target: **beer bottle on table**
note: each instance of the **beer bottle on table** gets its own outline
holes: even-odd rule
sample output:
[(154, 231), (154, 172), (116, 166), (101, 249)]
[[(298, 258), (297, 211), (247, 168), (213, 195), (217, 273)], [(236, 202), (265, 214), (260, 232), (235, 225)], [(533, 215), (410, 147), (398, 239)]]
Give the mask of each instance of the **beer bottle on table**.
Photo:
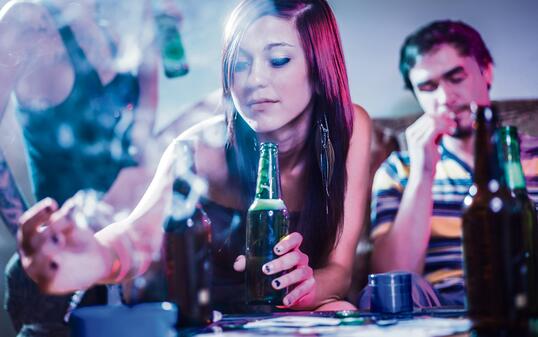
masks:
[(505, 331), (511, 336), (516, 336), (526, 329), (525, 313), (526, 307), (525, 294), (520, 292), (521, 272), (521, 260), (524, 254), (521, 225), (515, 208), (516, 202), (506, 185), (499, 161), (497, 149), (497, 114), (493, 108), (483, 107), (473, 107), (475, 114), (474, 174), (473, 183), (463, 205), (463, 240), (464, 266), (467, 295), (467, 305), (470, 318), (476, 331), (485, 333)]
[(270, 282), (279, 275), (265, 275), (261, 269), (264, 264), (278, 257), (273, 250), (274, 246), (288, 233), (289, 219), (288, 211), (281, 197), (279, 168), (278, 163), (278, 146), (273, 143), (266, 142), (261, 144), (255, 198), (248, 211), (247, 217), (246, 240), (246, 298), (248, 304), (275, 305), (282, 304), (283, 298), (286, 294), (286, 289), (275, 290)]
[(522, 267), (526, 272), (525, 288), (526, 288), (529, 315), (534, 319), (538, 319), (538, 236), (537, 217), (534, 204), (529, 197), (527, 192), (525, 179), (520, 160), (520, 149), (517, 128), (513, 126), (503, 126), (500, 130), (500, 144), (499, 148), (507, 184), (512, 194), (516, 199), (516, 209), (520, 214), (520, 219), (523, 232), (523, 241), (525, 249), (524, 265)]
[(185, 153), (178, 162), (176, 176), (173, 187), (173, 195), (170, 213), (164, 225), (164, 250), (166, 266), (166, 278), (168, 286), (168, 300), (178, 305), (178, 327), (207, 325), (212, 322), (213, 313), (211, 299), (212, 264), (211, 257), (211, 222), (207, 215), (198, 203), (198, 198), (205, 190), (206, 186), (202, 179), (196, 176), (187, 168), (189, 160), (187, 147), (177, 147)]

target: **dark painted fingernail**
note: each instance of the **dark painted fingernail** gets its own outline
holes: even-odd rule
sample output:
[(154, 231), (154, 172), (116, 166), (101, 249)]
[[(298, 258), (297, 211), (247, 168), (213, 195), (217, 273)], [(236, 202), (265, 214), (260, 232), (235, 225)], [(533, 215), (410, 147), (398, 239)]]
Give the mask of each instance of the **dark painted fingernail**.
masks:
[(50, 268), (53, 270), (57, 270), (58, 268), (58, 264), (56, 262), (52, 261), (50, 263)]
[(58, 244), (59, 243), (59, 239), (57, 235), (55, 234), (54, 233), (51, 237), (51, 239), (54, 244)]
[(274, 283), (275, 288), (280, 288), (280, 284), (281, 284), (279, 280), (275, 280), (273, 281)]
[(266, 273), (270, 273), (271, 272), (271, 268), (269, 264), (264, 265), (263, 267), (266, 272)]

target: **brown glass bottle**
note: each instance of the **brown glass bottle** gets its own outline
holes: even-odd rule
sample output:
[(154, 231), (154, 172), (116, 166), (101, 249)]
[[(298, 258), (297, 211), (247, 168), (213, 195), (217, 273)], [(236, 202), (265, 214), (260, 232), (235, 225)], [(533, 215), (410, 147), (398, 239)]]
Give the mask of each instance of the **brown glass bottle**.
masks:
[(278, 149), (275, 143), (261, 143), (255, 199), (249, 208), (247, 216), (246, 241), (246, 271), (245, 275), (246, 287), (246, 300), (248, 304), (258, 304), (279, 305), (286, 294), (286, 289), (275, 290), (270, 282), (279, 275), (265, 275), (262, 271), (262, 265), (278, 257), (273, 250), (274, 246), (288, 233), (289, 219), (288, 211), (281, 197), (280, 186), (280, 178), (278, 164)]
[(477, 107), (476, 111), (475, 126), (474, 171), (473, 184), (464, 202), (463, 217), (463, 244), (468, 313), (475, 329), (480, 332), (493, 332), (506, 331), (510, 335), (517, 335), (526, 329), (525, 314), (525, 304), (521, 297), (520, 289), (521, 275), (519, 270), (524, 252), (522, 242), (522, 233), (517, 213), (514, 209), (516, 203), (507, 186), (500, 166), (497, 148), (497, 118), (495, 110), (489, 107)]
[(503, 126), (500, 130), (500, 137), (499, 148), (506, 181), (509, 188), (516, 201), (516, 205), (515, 210), (519, 213), (523, 234), (523, 241), (525, 249), (525, 254), (522, 262), (522, 269), (525, 273), (526, 278), (524, 284), (528, 306), (528, 313), (534, 320), (538, 319), (538, 232), (537, 217), (534, 202), (529, 198), (526, 187), (526, 182), (520, 160), (520, 149), (517, 128), (513, 126)]
[(189, 191), (188, 183), (178, 177), (174, 184), (174, 193), (171, 214), (164, 225), (165, 235), (165, 249), (166, 271), (168, 290), (168, 300), (178, 305), (178, 327), (207, 325), (212, 322), (213, 313), (211, 299), (212, 264), (211, 259), (211, 222), (201, 207), (197, 207), (191, 217), (184, 217), (183, 211), (174, 212), (174, 208), (177, 210), (185, 206), (186, 200), (185, 196)]

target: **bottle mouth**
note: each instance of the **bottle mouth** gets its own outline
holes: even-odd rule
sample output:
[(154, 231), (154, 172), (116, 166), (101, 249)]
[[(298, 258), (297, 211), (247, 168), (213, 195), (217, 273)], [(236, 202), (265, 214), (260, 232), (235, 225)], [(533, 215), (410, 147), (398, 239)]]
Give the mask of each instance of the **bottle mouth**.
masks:
[(518, 135), (518, 130), (516, 126), (510, 125), (504, 125), (506, 126), (501, 126), (499, 132), (500, 130), (501, 135), (506, 136), (517, 137)]
[(270, 142), (262, 142), (260, 145), (260, 149), (267, 148), (265, 149), (270, 149), (275, 148), (273, 149), (278, 149), (278, 145), (276, 143)]
[(497, 110), (495, 106), (471, 104), (470, 108), (473, 115), (473, 119), (476, 121), (481, 120), (483, 120), (487, 122), (492, 122), (497, 125), (498, 119), (497, 114)]

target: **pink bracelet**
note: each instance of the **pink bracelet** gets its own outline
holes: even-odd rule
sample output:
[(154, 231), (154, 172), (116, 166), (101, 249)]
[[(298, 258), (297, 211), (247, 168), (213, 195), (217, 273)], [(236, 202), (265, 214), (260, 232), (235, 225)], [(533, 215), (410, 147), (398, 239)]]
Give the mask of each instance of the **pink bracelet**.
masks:
[[(119, 283), (128, 275), (132, 265), (131, 257), (132, 251), (128, 251), (130, 247), (131, 249), (133, 244), (125, 242), (127, 234), (117, 229), (121, 225), (113, 224), (100, 231), (98, 235), (105, 246), (109, 247), (114, 251), (115, 255), (112, 267), (111, 274), (116, 275), (114, 278), (114, 283)], [(126, 241), (130, 241), (128, 237)]]

